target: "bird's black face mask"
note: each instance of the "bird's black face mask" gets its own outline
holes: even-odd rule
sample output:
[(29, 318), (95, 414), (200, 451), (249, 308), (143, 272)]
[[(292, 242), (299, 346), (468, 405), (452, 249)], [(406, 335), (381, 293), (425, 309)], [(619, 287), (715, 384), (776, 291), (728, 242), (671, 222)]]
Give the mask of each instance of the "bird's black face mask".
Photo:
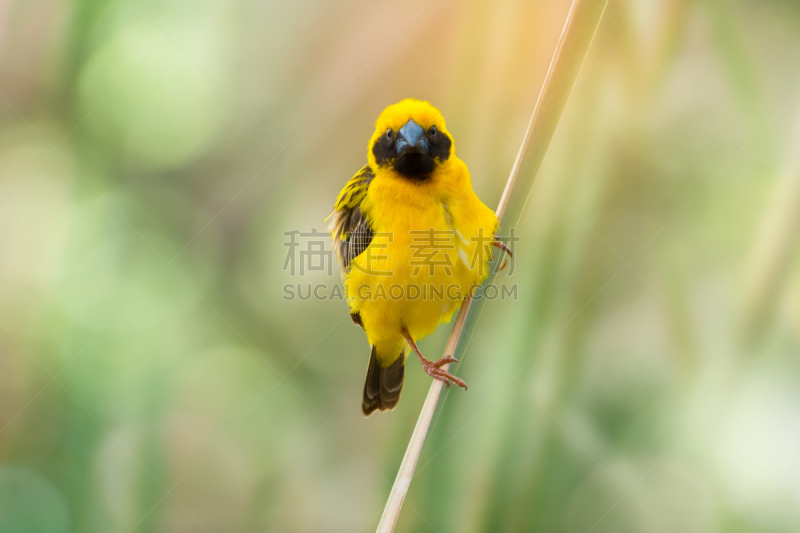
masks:
[(409, 120), (398, 132), (395, 144), (396, 156), (393, 167), (401, 175), (418, 179), (423, 179), (433, 172), (435, 163), (430, 154), (429, 143), (426, 131), (413, 120)]
[(378, 167), (391, 168), (399, 174), (414, 181), (423, 181), (428, 179), (434, 171), (436, 164), (446, 161), (451, 153), (452, 141), (446, 133), (440, 131), (434, 126), (425, 131), (414, 119), (410, 119), (396, 132), (389, 129), (375, 141), (372, 151)]

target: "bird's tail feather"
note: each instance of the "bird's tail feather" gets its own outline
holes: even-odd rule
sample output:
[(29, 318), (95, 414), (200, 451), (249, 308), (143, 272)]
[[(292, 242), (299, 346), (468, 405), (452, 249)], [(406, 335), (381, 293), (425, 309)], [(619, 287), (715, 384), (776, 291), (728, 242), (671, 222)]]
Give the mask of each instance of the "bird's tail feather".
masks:
[(364, 416), (368, 416), (375, 410), (392, 410), (398, 403), (404, 383), (405, 366), (404, 368), (405, 354), (401, 353), (395, 361), (389, 366), (384, 368), (379, 365), (376, 355), (376, 349), (373, 345), (363, 392), (362, 409)]

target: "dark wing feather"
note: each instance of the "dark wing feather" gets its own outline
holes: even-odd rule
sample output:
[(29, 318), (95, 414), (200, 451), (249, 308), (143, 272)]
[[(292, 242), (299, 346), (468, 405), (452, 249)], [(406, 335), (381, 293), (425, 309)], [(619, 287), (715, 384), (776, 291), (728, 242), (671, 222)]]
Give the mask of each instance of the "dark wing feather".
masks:
[(372, 240), (374, 233), (365, 214), (361, 208), (362, 201), (366, 195), (368, 187), (375, 176), (370, 167), (366, 165), (352, 178), (348, 182), (340, 193), (335, 206), (330, 227), (334, 248), (343, 270), (347, 271), (352, 260), (366, 250)]

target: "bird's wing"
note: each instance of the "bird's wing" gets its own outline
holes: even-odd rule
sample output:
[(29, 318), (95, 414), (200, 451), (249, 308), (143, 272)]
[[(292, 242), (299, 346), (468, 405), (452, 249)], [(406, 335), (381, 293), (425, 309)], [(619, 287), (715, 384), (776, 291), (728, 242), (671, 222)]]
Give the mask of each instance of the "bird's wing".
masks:
[(370, 166), (366, 165), (350, 179), (339, 194), (334, 209), (330, 226), (333, 244), (343, 271), (347, 271), (352, 260), (366, 250), (373, 238), (373, 231), (361, 206), (362, 201), (366, 195), (369, 186), (375, 176)]

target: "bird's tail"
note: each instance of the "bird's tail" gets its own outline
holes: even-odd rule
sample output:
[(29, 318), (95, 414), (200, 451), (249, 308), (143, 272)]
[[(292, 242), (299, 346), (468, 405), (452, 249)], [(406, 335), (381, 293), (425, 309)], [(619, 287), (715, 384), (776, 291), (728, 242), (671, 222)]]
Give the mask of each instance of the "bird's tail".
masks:
[(380, 367), (376, 355), (376, 349), (373, 345), (372, 349), (363, 393), (362, 410), (364, 416), (368, 416), (375, 410), (381, 411), (394, 409), (399, 400), (404, 383), (405, 365), (405, 354), (401, 352), (395, 361), (386, 368)]

